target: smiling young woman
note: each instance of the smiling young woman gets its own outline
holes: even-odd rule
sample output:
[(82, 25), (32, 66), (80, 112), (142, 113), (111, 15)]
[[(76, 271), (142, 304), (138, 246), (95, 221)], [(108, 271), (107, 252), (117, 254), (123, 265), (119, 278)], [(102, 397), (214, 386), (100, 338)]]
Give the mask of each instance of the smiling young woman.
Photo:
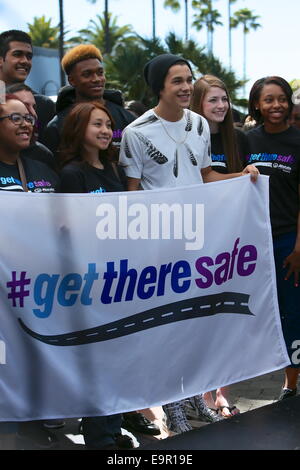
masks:
[(125, 176), (120, 167), (116, 166), (117, 158), (112, 143), (113, 129), (112, 131), (113, 122), (109, 112), (103, 105), (98, 102), (92, 102), (79, 103), (75, 105), (65, 121), (59, 155), (61, 168), (62, 191), (69, 193), (77, 193), (92, 192), (96, 193), (120, 191), (125, 190)]
[(195, 82), (194, 87), (194, 91), (191, 102), (191, 110), (201, 115), (207, 119), (209, 125), (211, 138), (211, 146), (212, 168), (219, 173), (232, 173), (241, 171), (242, 167), (242, 162), (247, 152), (247, 148), (246, 137), (242, 131), (234, 128), (233, 121), (232, 111), (229, 94), (225, 83), (217, 77), (210, 75), (204, 75)]
[(249, 104), (249, 115), (258, 122), (258, 127), (248, 132), (249, 150), (247, 160), (258, 168), (262, 174), (270, 176), (270, 213), (273, 237), (279, 307), (284, 337), (291, 362), (291, 366), (286, 368), (285, 375), (285, 382), (279, 398), (280, 400), (296, 394), (299, 369), (298, 359), (294, 359), (295, 343), (300, 337), (300, 290), (299, 283), (300, 261), (300, 198), (299, 194), (300, 182), (300, 131), (289, 124), (289, 118), (293, 107), (292, 98), (292, 89), (285, 79), (277, 76), (272, 76), (257, 80), (250, 91)]
[(13, 191), (50, 192), (54, 192), (57, 188), (59, 184), (59, 179), (55, 172), (42, 163), (37, 161), (21, 157), (20, 152), (26, 149), (30, 146), (36, 119), (28, 110), (27, 106), (16, 96), (7, 94), (5, 103), (0, 105), (0, 189), (4, 190)]

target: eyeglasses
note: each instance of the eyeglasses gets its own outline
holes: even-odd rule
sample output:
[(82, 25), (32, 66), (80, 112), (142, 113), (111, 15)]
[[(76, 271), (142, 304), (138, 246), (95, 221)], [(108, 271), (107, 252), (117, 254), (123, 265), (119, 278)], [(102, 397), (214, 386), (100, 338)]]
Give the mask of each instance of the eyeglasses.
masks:
[(22, 115), (19, 113), (13, 113), (11, 114), (0, 117), (0, 120), (7, 118), (16, 125), (20, 125), (23, 124), (24, 121), (29, 124), (33, 126), (34, 126), (36, 122), (36, 118), (33, 115), (29, 114)]

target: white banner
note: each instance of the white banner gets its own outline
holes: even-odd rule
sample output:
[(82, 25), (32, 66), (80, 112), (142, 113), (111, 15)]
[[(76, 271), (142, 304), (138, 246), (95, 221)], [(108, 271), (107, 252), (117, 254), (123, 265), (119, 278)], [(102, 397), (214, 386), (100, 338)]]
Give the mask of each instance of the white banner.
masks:
[(0, 336), (0, 420), (7, 421), (89, 416), (130, 411), (163, 404), (286, 367), (289, 363), (282, 335), (277, 302), (268, 203), (268, 178), (260, 176), (256, 185), (247, 177), (178, 189), (129, 193), (85, 194), (40, 194), (2, 193), (0, 200), (2, 227), (0, 266), (0, 303), (1, 313)]

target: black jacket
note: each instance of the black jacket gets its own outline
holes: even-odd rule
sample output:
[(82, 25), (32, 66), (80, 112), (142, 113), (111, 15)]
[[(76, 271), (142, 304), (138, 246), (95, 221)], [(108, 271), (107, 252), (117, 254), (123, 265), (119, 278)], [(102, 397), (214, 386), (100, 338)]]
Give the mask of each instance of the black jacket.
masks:
[(33, 160), (37, 160), (42, 162), (47, 165), (53, 170), (57, 170), (56, 169), (54, 157), (51, 151), (42, 144), (40, 142), (36, 142), (25, 149), (24, 149), (19, 153), (23, 157), (29, 158)]
[(48, 123), (52, 120), (55, 115), (55, 103), (49, 97), (34, 92), (34, 96), (36, 103), (36, 110), (38, 118), (37, 124), (39, 136), (40, 140)]
[[(42, 137), (41, 142), (52, 151), (57, 159), (57, 151), (60, 141), (64, 120), (75, 102), (75, 90), (72, 86), (67, 86), (62, 88), (57, 98), (56, 109), (57, 114), (48, 124)], [(105, 90), (104, 93), (105, 106), (111, 114), (115, 124), (113, 136), (113, 143), (119, 148), (123, 129), (136, 118), (128, 111), (124, 109), (123, 104), (122, 96), (120, 92), (116, 90)]]

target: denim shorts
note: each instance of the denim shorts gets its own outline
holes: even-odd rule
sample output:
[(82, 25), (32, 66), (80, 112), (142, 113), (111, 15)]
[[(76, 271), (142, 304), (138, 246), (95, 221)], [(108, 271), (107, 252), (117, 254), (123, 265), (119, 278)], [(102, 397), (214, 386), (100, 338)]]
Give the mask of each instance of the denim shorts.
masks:
[(283, 268), (283, 263), (285, 259), (294, 249), (296, 238), (296, 233), (293, 232), (274, 237), (273, 242), (276, 272), (278, 298), (279, 308), (282, 326), (283, 334), (291, 363), (289, 367), (300, 368), (300, 287), (294, 287), (294, 275), (292, 274), (288, 280), (285, 280), (285, 276), (288, 270)]

